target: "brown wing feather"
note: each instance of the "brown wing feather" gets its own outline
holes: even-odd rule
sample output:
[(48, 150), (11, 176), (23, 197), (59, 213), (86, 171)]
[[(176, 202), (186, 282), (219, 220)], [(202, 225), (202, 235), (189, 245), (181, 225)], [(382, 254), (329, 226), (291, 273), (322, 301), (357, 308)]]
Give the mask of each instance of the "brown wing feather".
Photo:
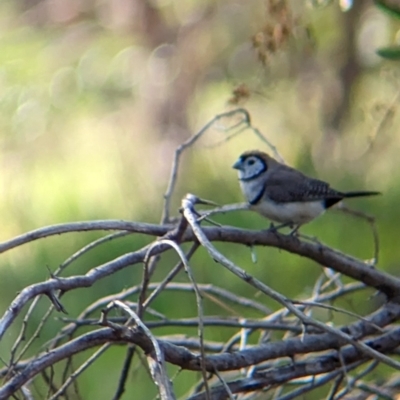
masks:
[(280, 168), (276, 173), (270, 175), (266, 183), (266, 187), (265, 194), (272, 200), (278, 203), (293, 202), (315, 201), (320, 200), (326, 200), (332, 205), (344, 198), (344, 194), (331, 188), (328, 183), (315, 179), (310, 178), (304, 175), (300, 172), (284, 165), (284, 168)]

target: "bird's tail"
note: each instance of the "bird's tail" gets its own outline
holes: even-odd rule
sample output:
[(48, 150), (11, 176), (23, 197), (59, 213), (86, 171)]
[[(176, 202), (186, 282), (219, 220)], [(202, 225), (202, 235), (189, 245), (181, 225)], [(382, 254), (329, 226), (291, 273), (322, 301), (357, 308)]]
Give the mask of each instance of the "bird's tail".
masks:
[(380, 195), (381, 193), (382, 192), (372, 191), (351, 191), (353, 192), (348, 192), (344, 193), (344, 197), (347, 198), (360, 197), (369, 196)]

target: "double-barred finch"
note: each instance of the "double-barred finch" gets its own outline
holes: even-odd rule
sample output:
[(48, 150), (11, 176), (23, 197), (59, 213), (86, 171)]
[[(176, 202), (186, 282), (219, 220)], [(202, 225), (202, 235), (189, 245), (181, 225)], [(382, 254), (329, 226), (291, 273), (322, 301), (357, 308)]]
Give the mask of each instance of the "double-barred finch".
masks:
[(341, 192), (334, 189), (327, 183), (307, 176), (295, 169), (280, 163), (265, 153), (257, 150), (244, 152), (232, 167), (237, 169), (241, 188), (251, 208), (270, 220), (289, 225), (295, 226), (297, 231), (299, 226), (309, 222), (321, 214), (328, 208), (346, 198), (369, 196), (381, 194), (375, 191), (363, 191)]

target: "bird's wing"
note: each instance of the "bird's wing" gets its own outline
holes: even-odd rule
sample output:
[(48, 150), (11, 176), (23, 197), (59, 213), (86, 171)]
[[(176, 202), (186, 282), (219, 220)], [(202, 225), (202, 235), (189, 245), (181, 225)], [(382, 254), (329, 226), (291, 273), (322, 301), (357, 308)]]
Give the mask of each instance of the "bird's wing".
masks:
[(265, 190), (264, 195), (270, 199), (278, 203), (314, 201), (331, 199), (335, 202), (339, 201), (343, 198), (343, 194), (331, 188), (328, 183), (316, 179), (310, 178), (295, 170), (287, 167), (286, 169), (281, 169), (268, 177), (265, 182)]

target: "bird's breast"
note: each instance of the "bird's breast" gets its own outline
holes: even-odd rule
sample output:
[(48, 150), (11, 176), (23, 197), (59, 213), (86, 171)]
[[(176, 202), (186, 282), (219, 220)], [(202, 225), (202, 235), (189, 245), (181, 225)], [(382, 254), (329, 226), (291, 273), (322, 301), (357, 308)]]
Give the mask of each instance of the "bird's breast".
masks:
[(309, 222), (321, 214), (325, 211), (322, 201), (299, 202), (279, 203), (274, 202), (268, 199), (264, 199), (251, 207), (253, 209), (270, 220), (282, 223), (290, 223), (296, 225), (300, 225)]

